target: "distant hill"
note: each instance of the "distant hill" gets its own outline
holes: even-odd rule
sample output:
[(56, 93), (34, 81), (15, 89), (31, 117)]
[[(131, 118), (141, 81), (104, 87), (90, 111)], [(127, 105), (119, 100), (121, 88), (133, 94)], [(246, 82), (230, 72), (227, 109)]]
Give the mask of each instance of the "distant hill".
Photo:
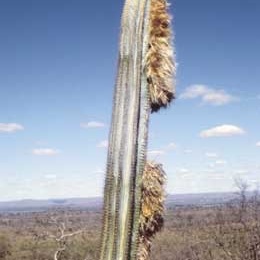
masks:
[[(31, 200), (29, 199), (16, 201), (0, 202), (0, 212), (10, 211), (14, 212), (23, 211), (41, 211), (53, 208), (69, 208), (67, 207), (73, 208), (96, 209), (102, 208), (102, 197), (96, 197), (94, 198), (75, 198), (59, 199), (37, 200)], [(193, 205), (203, 206), (221, 204), (225, 203), (235, 198), (234, 193), (203, 193), (201, 194), (178, 194), (168, 195), (166, 201), (166, 207), (182, 206)]]
[(199, 206), (209, 206), (227, 203), (228, 202), (236, 198), (238, 196), (234, 193), (230, 192), (225, 192), (227, 193), (210, 193), (190, 194), (178, 194), (168, 195), (166, 201), (166, 205), (167, 207), (176, 206), (186, 206), (190, 205)]
[(77, 198), (59, 199), (37, 200), (30, 199), (14, 201), (2, 202), (0, 202), (0, 212), (9, 211), (41, 211), (46, 210), (52, 208), (62, 208), (62, 207), (66, 208), (70, 207), (71, 208), (85, 208), (94, 209), (101, 208), (102, 206), (102, 199), (101, 197), (98, 197), (94, 198)]

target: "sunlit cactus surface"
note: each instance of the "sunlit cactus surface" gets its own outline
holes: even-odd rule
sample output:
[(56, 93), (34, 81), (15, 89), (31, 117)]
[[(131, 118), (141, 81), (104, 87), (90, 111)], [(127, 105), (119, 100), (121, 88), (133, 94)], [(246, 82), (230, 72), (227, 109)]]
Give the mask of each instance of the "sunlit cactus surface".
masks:
[(168, 11), (168, 3), (164, 0), (126, 0), (122, 16), (121, 25), (120, 43), (117, 78), (115, 87), (113, 111), (110, 133), (104, 194), (104, 208), (102, 238), (100, 260), (145, 260), (149, 259), (152, 237), (161, 229), (163, 222), (163, 210), (165, 174), (160, 164), (147, 162), (147, 150), (148, 128), (150, 114), (157, 111), (163, 107), (167, 107), (175, 95), (175, 72), (174, 51), (172, 46), (171, 21)]

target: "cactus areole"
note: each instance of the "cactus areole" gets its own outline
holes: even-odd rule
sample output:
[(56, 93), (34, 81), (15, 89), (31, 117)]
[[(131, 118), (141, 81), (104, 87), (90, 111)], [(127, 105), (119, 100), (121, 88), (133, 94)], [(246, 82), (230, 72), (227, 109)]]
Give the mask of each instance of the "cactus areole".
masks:
[(148, 126), (150, 113), (158, 111), (162, 107), (166, 107), (174, 97), (175, 81), (175, 73), (174, 52), (171, 43), (172, 39), (171, 34), (170, 17), (167, 11), (168, 3), (164, 0), (126, 0), (122, 16), (120, 45), (117, 78), (114, 96), (113, 112), (110, 133), (104, 194), (102, 242), (100, 256), (100, 260), (144, 260), (149, 259), (149, 254), (152, 238), (162, 225), (164, 172), (159, 164), (155, 165), (148, 163), (146, 158), (147, 150)]

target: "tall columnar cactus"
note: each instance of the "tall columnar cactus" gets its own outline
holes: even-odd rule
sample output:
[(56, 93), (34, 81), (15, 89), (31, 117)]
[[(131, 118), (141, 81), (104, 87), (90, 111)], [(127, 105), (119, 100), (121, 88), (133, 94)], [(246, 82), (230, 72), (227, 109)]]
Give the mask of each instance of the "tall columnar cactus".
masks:
[(154, 165), (146, 161), (149, 116), (151, 112), (157, 111), (162, 107), (166, 107), (174, 97), (174, 86), (175, 70), (173, 50), (171, 44), (170, 18), (167, 12), (167, 0), (126, 0), (121, 21), (121, 36), (117, 80), (115, 88), (113, 112), (110, 133), (104, 194), (104, 209), (102, 241), (100, 260), (143, 260), (148, 259), (151, 241), (154, 233), (160, 229), (162, 223), (163, 193), (164, 173), (160, 165)]

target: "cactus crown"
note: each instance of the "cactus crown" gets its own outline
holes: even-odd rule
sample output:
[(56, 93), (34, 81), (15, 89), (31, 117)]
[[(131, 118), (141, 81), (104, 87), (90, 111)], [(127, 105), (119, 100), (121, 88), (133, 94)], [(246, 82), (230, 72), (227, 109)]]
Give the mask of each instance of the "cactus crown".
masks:
[(157, 111), (162, 107), (167, 107), (172, 100), (175, 96), (175, 84), (174, 80), (176, 71), (175, 63), (173, 62), (174, 56), (173, 48), (171, 43), (172, 39), (170, 23), (171, 19), (167, 11), (168, 5), (165, 0), (151, 0), (150, 16), (149, 23), (149, 46), (146, 59), (146, 68), (147, 77), (149, 85), (150, 93), (151, 106), (152, 112)]

